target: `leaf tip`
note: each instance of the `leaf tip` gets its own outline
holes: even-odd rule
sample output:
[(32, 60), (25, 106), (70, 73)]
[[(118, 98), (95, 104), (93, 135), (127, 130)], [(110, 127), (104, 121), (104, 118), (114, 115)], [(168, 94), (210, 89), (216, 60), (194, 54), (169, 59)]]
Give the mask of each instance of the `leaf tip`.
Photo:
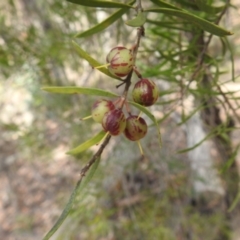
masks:
[(64, 154), (73, 156), (74, 154), (74, 153), (73, 149), (72, 149), (68, 151)]

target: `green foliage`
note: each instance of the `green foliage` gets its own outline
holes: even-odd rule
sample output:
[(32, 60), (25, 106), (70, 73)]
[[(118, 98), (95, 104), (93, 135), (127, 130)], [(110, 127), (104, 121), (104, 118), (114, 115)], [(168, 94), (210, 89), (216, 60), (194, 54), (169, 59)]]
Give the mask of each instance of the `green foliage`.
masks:
[(66, 86), (68, 87), (43, 87), (42, 90), (44, 90), (48, 92), (54, 93), (65, 94), (81, 94), (97, 96), (108, 97), (117, 97), (119, 96), (114, 93), (100, 89), (93, 88), (89, 88), (70, 86)]
[(190, 13), (183, 11), (176, 10), (172, 9), (158, 8), (151, 8), (153, 9), (148, 9), (144, 11), (150, 12), (163, 13), (168, 15), (175, 16), (182, 18), (196, 25), (196, 26), (201, 28), (201, 29), (211, 33), (212, 34), (222, 37), (228, 35), (232, 35), (233, 33), (215, 25), (208, 21)]
[[(89, 29), (86, 31), (79, 33), (75, 35), (76, 38), (80, 38), (87, 37), (102, 31), (111, 25), (116, 21), (124, 14), (129, 10), (126, 8), (124, 8), (117, 11), (110, 16), (102, 22)], [(128, 3), (131, 5), (136, 1), (132, 1)]]
[(215, 7), (203, 0), (199, 0), (201, 1), (197, 1), (196, 4), (199, 8), (200, 10), (209, 14), (217, 14), (223, 11), (226, 6)]
[[(120, 3), (111, 1), (103, 1), (93, 0), (89, 1), (81, 0), (67, 0), (67, 1), (84, 6), (90, 7), (94, 7), (94, 8), (98, 7), (109, 8), (132, 8), (132, 6), (127, 4)], [(130, 1), (134, 3), (136, 1)]]
[(68, 151), (67, 154), (76, 155), (84, 151), (97, 144), (99, 144), (100, 141), (105, 137), (107, 133), (102, 130), (102, 131), (97, 134), (97, 135), (83, 143), (77, 147)]

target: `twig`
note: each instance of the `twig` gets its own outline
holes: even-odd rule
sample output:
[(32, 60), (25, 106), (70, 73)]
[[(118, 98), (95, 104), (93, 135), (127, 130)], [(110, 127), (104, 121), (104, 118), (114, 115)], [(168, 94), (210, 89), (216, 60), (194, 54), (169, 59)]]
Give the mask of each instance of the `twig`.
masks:
[(232, 105), (229, 101), (225, 94), (222, 90), (220, 86), (220, 85), (217, 84), (217, 86), (216, 84), (217, 88), (223, 97), (225, 101), (228, 106), (232, 111), (237, 120), (240, 122), (240, 118), (236, 112)]
[[(111, 138), (111, 135), (108, 135), (103, 142), (96, 153), (95, 153), (86, 165), (81, 169), (80, 173), (80, 177), (79, 181), (81, 181), (84, 176), (85, 176), (87, 172), (95, 162), (98, 158), (100, 158), (103, 151), (108, 144)], [(124, 84), (125, 84), (125, 86), (122, 94), (121, 97), (123, 99), (121, 102), (120, 109), (122, 109), (126, 101), (129, 89), (131, 85), (131, 81), (133, 70), (127, 75), (127, 76), (123, 83), (122, 83), (115, 87), (118, 87)], [(144, 34), (144, 27), (142, 26), (138, 28), (137, 35), (136, 43), (134, 46), (133, 53), (134, 63), (135, 65), (135, 61), (140, 43), (141, 38)], [(138, 1), (137, 11), (142, 11), (141, 2), (141, 0)]]
[(83, 178), (84, 177), (86, 173), (89, 169), (101, 155), (103, 151), (109, 142), (111, 138), (111, 135), (108, 135), (105, 139), (103, 143), (101, 145), (98, 150), (92, 157), (89, 161), (81, 170), (80, 174), (80, 178)]

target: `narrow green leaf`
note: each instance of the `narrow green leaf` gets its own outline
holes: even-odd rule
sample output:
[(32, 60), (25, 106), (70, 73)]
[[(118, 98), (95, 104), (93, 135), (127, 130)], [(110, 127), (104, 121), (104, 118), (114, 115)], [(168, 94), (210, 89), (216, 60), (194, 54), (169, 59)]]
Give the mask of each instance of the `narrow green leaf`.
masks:
[(154, 116), (148, 109), (143, 106), (131, 101), (128, 101), (130, 104), (137, 108), (148, 116), (152, 121), (157, 128), (158, 135), (160, 146), (162, 146), (161, 135), (161, 134), (158, 121), (156, 119)]
[(117, 97), (119, 96), (114, 93), (100, 89), (94, 88), (89, 88), (70, 86), (66, 86), (68, 87), (42, 87), (42, 90), (53, 93), (68, 94), (81, 94), (98, 96), (107, 97)]
[(222, 174), (228, 170), (235, 161), (236, 159), (236, 157), (238, 153), (240, 147), (240, 143), (236, 148), (234, 152), (232, 153), (230, 157), (226, 162), (220, 171), (220, 174)]
[[(83, 32), (81, 32), (75, 35), (76, 39), (77, 38), (87, 37), (102, 31), (111, 25), (117, 20), (125, 13), (128, 11), (128, 8), (124, 8), (117, 11), (111, 15), (103, 21), (102, 22), (87, 30)], [(128, 3), (131, 5), (136, 1), (132, 1)]]
[(231, 68), (231, 77), (233, 82), (235, 82), (235, 62), (234, 58), (235, 59), (234, 55), (235, 55), (234, 49), (231, 45), (230, 42), (229, 42), (227, 37), (226, 37), (222, 39), (225, 41), (223, 42), (225, 42), (230, 54)]
[(75, 200), (77, 196), (82, 190), (89, 182), (92, 178), (99, 164), (100, 160), (100, 158), (98, 158), (93, 164), (90, 169), (85, 178), (82, 179), (82, 178), (78, 181), (70, 197), (68, 202), (65, 207), (62, 213), (55, 224), (45, 236), (43, 239), (44, 240), (49, 240), (52, 235), (57, 231), (67, 217), (71, 210), (73, 206)]
[(107, 133), (106, 132), (102, 130), (102, 131), (97, 134), (97, 135), (92, 138), (81, 144), (77, 147), (67, 152), (67, 154), (74, 155), (76, 155), (88, 149), (92, 146), (98, 144), (104, 137)]
[(185, 116), (182, 114), (182, 121), (177, 124), (177, 126), (180, 126), (186, 123), (195, 113), (200, 112), (200, 110), (204, 107), (201, 105), (199, 106), (191, 112), (190, 113), (189, 115)]
[(193, 146), (179, 151), (176, 153), (184, 153), (192, 150), (196, 148), (202, 144), (203, 142), (212, 137), (215, 133), (215, 131), (213, 131), (211, 132), (204, 137), (203, 139)]
[(129, 9), (130, 8), (134, 8), (130, 5), (126, 4), (117, 2), (109, 1), (92, 0), (66, 0), (69, 2), (84, 6), (90, 7), (94, 7), (94, 8), (98, 7), (107, 8), (125, 8)]
[[(74, 47), (80, 57), (83, 58), (87, 61), (88, 61), (91, 66), (94, 67), (102, 66), (103, 64), (100, 63), (94, 59), (86, 52), (74, 41), (72, 41)], [(112, 78), (114, 78), (122, 81), (123, 80), (111, 74), (107, 68), (101, 67), (103, 68), (97, 68), (97, 70)]]
[(175, 110), (176, 109), (173, 109), (171, 110), (167, 113), (161, 118), (156, 121), (160, 124), (168, 118)]
[(222, 11), (224, 11), (222, 10), (226, 7), (225, 6), (215, 7), (210, 5), (205, 1), (207, 0), (198, 0), (194, 2), (196, 3), (196, 4), (200, 10), (209, 14), (216, 14)]
[[(185, 24), (190, 24), (189, 22), (185, 22), (183, 21), (175, 23), (176, 22), (168, 22), (158, 21), (147, 19), (146, 22), (156, 25), (161, 27), (161, 29), (164, 28), (172, 29), (181, 30), (186, 32), (187, 31), (191, 31), (187, 28), (186, 27), (187, 25)], [(158, 29), (160, 29), (159, 27)]]
[(168, 15), (175, 16), (182, 18), (185, 20), (187, 20), (191, 23), (195, 24), (204, 30), (213, 34), (214, 35), (220, 36), (220, 37), (228, 35), (232, 35), (233, 33), (220, 27), (219, 26), (208, 21), (192, 14), (185, 11), (181, 11), (173, 9), (163, 8), (151, 8), (153, 9), (148, 9), (144, 11), (149, 12), (163, 13)]
[(127, 25), (134, 27), (139, 27), (143, 25), (146, 21), (146, 17), (144, 12), (139, 12), (137, 16), (134, 18), (125, 22)]
[(234, 211), (234, 209), (240, 201), (240, 190), (239, 188), (237, 195), (234, 200), (229, 209), (228, 208), (228, 212), (231, 212), (233, 209)]
[(160, 0), (149, 0), (152, 2), (161, 7), (166, 8), (174, 9), (179, 10), (184, 10), (171, 4)]

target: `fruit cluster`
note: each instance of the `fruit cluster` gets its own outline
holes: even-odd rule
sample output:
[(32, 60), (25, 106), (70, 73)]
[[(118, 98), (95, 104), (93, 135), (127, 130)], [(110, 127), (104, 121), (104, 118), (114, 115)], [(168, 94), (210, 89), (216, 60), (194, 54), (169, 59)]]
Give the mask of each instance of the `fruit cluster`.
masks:
[[(109, 100), (101, 99), (94, 103), (92, 110), (92, 117), (95, 122), (101, 123), (104, 130), (110, 134), (114, 136), (124, 133), (127, 138), (132, 141), (138, 141), (146, 135), (147, 131), (147, 125), (145, 121), (142, 117), (129, 113), (129, 115), (126, 119), (123, 110), (122, 110), (125, 103), (121, 105), (121, 99), (118, 99), (115, 103)], [(134, 60), (133, 51), (124, 47), (114, 47), (109, 53), (106, 58), (107, 64), (109, 71), (114, 75), (118, 77), (124, 77), (128, 75), (131, 71), (135, 71), (140, 79), (134, 86), (132, 91), (132, 95), (133, 101), (143, 106), (151, 106), (157, 101), (159, 94), (158, 88), (154, 82), (146, 78), (142, 78), (140, 74), (136, 70), (134, 64)]]
[(93, 107), (92, 108), (92, 117), (96, 122), (101, 123), (104, 130), (110, 134), (114, 136), (116, 136), (122, 133), (131, 141), (135, 141), (139, 140), (145, 136), (147, 132), (147, 125), (144, 119), (139, 116), (133, 115), (130, 114), (126, 119), (124, 112), (111, 101), (109, 100), (101, 99), (94, 103)]

